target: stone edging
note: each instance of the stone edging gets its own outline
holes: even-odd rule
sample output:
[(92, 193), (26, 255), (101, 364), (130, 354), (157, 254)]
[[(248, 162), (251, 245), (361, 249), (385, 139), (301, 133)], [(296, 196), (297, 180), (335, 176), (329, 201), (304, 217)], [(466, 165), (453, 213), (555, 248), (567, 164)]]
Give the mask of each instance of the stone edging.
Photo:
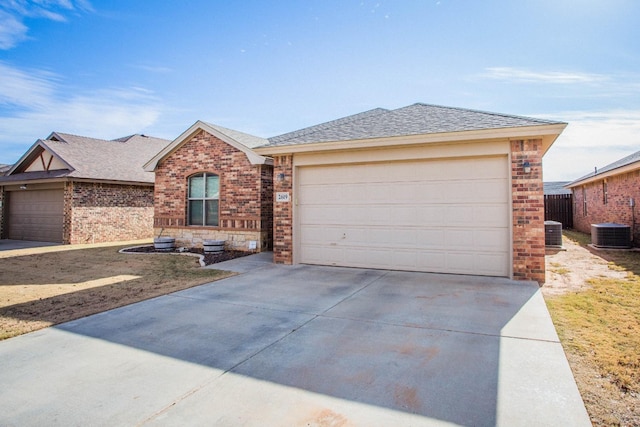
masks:
[(205, 267), (206, 265), (204, 261), (204, 255), (194, 253), (190, 252), (174, 252), (176, 251), (170, 252), (126, 252), (127, 250), (132, 249), (150, 246), (148, 245), (141, 245), (139, 246), (135, 246), (122, 249), (118, 252), (123, 254), (148, 255), (164, 254), (173, 255), (182, 255), (198, 257), (199, 259), (199, 263), (201, 267)]

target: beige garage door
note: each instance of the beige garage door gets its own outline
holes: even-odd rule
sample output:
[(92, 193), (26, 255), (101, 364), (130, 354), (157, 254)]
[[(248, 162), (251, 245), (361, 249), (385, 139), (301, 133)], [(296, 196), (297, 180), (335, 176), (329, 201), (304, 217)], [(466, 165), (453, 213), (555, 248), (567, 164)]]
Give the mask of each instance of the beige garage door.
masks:
[(14, 191), (9, 193), (8, 237), (12, 239), (54, 242), (62, 242), (63, 232), (63, 190), (40, 190), (30, 191)]
[(299, 263), (496, 276), (508, 276), (510, 257), (508, 161), (506, 156), (477, 158), (330, 166), (314, 166), (300, 167), (298, 171), (298, 235)]

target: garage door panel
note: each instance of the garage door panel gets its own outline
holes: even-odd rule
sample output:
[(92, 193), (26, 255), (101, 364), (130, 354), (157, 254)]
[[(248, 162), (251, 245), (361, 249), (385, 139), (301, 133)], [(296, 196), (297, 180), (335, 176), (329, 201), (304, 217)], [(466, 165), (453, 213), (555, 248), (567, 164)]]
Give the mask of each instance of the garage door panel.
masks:
[(506, 156), (492, 158), (462, 159), (322, 167), (307, 166), (298, 169), (298, 188), (300, 203), (297, 209), (299, 237), (299, 262), (332, 265), (502, 276), (508, 276), (510, 238), (509, 223), (508, 163)]
[(450, 225), (474, 227), (502, 227), (508, 222), (505, 203), (498, 205), (451, 205), (444, 209), (444, 216)]
[(63, 190), (30, 190), (9, 192), (8, 225), (8, 237), (11, 239), (56, 242), (62, 242), (63, 228)]

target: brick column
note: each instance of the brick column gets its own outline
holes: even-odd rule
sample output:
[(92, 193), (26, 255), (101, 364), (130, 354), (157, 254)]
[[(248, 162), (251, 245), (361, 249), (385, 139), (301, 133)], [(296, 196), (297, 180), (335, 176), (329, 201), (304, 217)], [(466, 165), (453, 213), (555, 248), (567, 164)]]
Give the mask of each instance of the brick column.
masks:
[(62, 244), (71, 244), (72, 228), (72, 221), (74, 190), (74, 185), (72, 181), (68, 181), (64, 183), (63, 208), (63, 235)]
[(4, 187), (0, 185), (0, 238), (5, 238), (9, 237), (5, 235), (7, 233), (6, 224), (5, 226), (6, 217), (5, 212), (9, 211), (8, 210), (6, 192)]
[(274, 241), (273, 245), (274, 263), (281, 264), (292, 264), (293, 260), (293, 205), (294, 201), (293, 186), (293, 155), (286, 155), (282, 156), (274, 156), (274, 178), (273, 182), (275, 194), (279, 193), (289, 193), (289, 202), (279, 201), (274, 196), (273, 222), (274, 220)]
[[(513, 226), (513, 273), (515, 279), (537, 281), (541, 286), (545, 281), (545, 240), (544, 217), (544, 201), (542, 171), (542, 141), (538, 139), (511, 141), (512, 204)], [(524, 162), (529, 162), (530, 172), (526, 173), (524, 169)]]

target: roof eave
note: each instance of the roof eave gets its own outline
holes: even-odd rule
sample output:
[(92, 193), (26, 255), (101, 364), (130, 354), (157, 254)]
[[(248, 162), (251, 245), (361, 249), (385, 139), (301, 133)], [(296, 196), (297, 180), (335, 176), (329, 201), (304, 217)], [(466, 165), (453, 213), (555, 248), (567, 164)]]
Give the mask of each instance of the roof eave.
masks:
[(542, 137), (543, 143), (543, 155), (548, 150), (567, 125), (567, 123), (552, 123), (554, 124), (517, 127), (501, 128), (465, 131), (412, 135), (407, 135), (377, 138), (348, 140), (344, 141), (334, 141), (258, 147), (254, 149), (257, 153), (264, 155), (273, 155), (322, 151), (373, 148), (406, 145), (444, 143), (497, 139), (517, 139), (533, 137)]
[(640, 169), (640, 160), (634, 162), (603, 172), (602, 172), (573, 181), (563, 187), (567, 188), (571, 188), (597, 181), (614, 176), (623, 174), (631, 172)]
[(199, 120), (169, 144), (148, 162), (142, 168), (148, 172), (154, 172), (159, 163), (174, 152), (195, 133), (201, 129), (209, 133), (244, 153), (251, 164), (256, 165), (273, 163), (271, 159), (258, 154), (252, 149), (220, 132), (205, 122)]

